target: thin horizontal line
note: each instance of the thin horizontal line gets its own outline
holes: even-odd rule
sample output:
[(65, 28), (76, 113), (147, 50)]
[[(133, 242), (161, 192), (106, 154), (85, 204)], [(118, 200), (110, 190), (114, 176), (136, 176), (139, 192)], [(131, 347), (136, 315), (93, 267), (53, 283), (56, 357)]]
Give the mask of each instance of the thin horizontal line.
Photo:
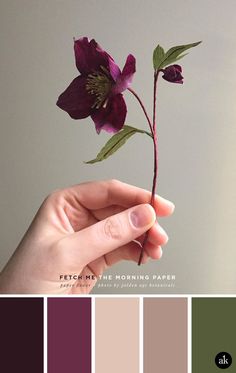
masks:
[(0, 298), (45, 298), (43, 297), (52, 298), (87, 298), (85, 297), (94, 298), (109, 298), (113, 297), (120, 298), (130, 298), (134, 297), (135, 298), (139, 297), (152, 298), (189, 298), (187, 297), (196, 298), (214, 298), (218, 297), (223, 298), (235, 298), (235, 294), (165, 294), (159, 294), (161, 293), (155, 294), (137, 294), (139, 293), (131, 294), (97, 294), (93, 293), (91, 294), (75, 294), (71, 295), (65, 294), (51, 294), (53, 295), (47, 294), (0, 294)]

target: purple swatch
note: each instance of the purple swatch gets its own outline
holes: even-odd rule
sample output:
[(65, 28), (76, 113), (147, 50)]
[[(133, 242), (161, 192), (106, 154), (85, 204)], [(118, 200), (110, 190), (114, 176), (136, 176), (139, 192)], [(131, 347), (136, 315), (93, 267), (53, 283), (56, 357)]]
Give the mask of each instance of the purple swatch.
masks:
[(91, 298), (48, 298), (48, 373), (63, 373), (67, 372), (72, 373), (91, 373)]
[(20, 372), (25, 373), (43, 373), (43, 298), (0, 298), (0, 319), (1, 341), (1, 349), (0, 353), (1, 361), (1, 367), (0, 371), (6, 373)]

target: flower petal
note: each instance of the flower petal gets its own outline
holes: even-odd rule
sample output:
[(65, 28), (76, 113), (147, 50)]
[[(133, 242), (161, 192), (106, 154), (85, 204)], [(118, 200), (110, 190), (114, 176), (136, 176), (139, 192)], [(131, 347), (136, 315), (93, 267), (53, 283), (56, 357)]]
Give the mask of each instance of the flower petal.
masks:
[(88, 74), (92, 72), (92, 71), (96, 71), (100, 70), (100, 66), (103, 66), (109, 70), (109, 56), (97, 43), (93, 38), (90, 42), (87, 37), (83, 37), (77, 40), (74, 40), (74, 48), (76, 64), (78, 70), (83, 74)]
[(91, 108), (94, 102), (93, 96), (88, 93), (86, 89), (86, 81), (87, 83), (86, 77), (78, 76), (71, 83), (65, 91), (60, 95), (58, 99), (57, 104), (61, 109), (66, 111), (73, 119), (80, 119), (85, 118), (89, 116), (92, 110)]
[(133, 76), (136, 70), (136, 61), (134, 56), (130, 54), (129, 54), (126, 60), (126, 62), (122, 71), (122, 72), (118, 78), (114, 87), (112, 91), (115, 94), (121, 93), (127, 89), (130, 85), (132, 81)]
[(111, 75), (111, 76), (113, 79), (115, 83), (116, 81), (121, 74), (121, 73), (120, 69), (111, 56), (109, 56), (109, 71)]
[(102, 107), (97, 110), (91, 114), (91, 117), (95, 123), (97, 133), (99, 134), (102, 128), (106, 131), (114, 133), (119, 131), (123, 127), (125, 120), (127, 112), (126, 104), (122, 95), (123, 94), (119, 94), (109, 98), (106, 107)]

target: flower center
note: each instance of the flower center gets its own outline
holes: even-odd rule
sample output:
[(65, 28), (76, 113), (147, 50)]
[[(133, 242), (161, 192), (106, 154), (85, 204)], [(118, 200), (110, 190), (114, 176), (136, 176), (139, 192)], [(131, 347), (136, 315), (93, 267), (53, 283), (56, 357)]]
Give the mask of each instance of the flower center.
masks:
[(95, 100), (92, 106), (92, 108), (96, 108), (97, 109), (101, 107), (106, 100), (111, 88), (112, 83), (108, 76), (109, 73), (102, 65), (101, 68), (104, 72), (95, 72), (91, 74), (88, 75), (86, 86), (87, 91), (91, 94), (95, 96)]

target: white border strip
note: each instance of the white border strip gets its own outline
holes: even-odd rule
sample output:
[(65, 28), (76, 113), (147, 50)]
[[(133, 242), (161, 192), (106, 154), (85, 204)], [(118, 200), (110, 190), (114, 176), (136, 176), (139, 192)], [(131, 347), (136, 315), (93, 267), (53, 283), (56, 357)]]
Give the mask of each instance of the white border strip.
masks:
[(192, 298), (190, 297), (188, 297), (187, 302), (188, 302), (187, 306), (188, 318), (188, 336), (187, 334), (188, 342), (188, 349), (187, 353), (188, 363), (188, 373), (191, 373), (192, 371)]
[(166, 294), (157, 293), (159, 294), (148, 294), (150, 293), (142, 294), (137, 293), (129, 294), (122, 294), (118, 293), (114, 294), (104, 294), (91, 293), (87, 294), (76, 294), (72, 295), (66, 294), (47, 294), (49, 295), (41, 294), (0, 294), (0, 298), (42, 298), (46, 297), (55, 298), (67, 298), (80, 297), (84, 298), (85, 297), (94, 298), (94, 297), (98, 298), (102, 297), (103, 298), (137, 298), (141, 297), (154, 298), (186, 298), (190, 297), (197, 298), (235, 298), (235, 294), (196, 294), (192, 294), (188, 293), (184, 294), (173, 293), (169, 294), (165, 293)]
[(47, 324), (48, 326), (47, 319), (47, 306), (48, 298), (44, 296), (43, 301), (43, 311), (44, 329), (43, 331), (44, 335), (44, 373), (47, 373), (47, 366), (48, 366), (47, 362), (48, 358), (47, 349), (47, 335), (48, 337), (47, 328)]
[(95, 357), (96, 353), (95, 346), (96, 346), (95, 339), (95, 326), (96, 328), (95, 321), (95, 313), (96, 301), (95, 297), (91, 297), (91, 340), (92, 338), (91, 345), (92, 350), (91, 357), (91, 372), (94, 373), (95, 373)]
[(144, 347), (143, 344), (143, 297), (141, 296), (139, 296), (139, 333), (139, 373), (143, 373), (143, 354), (144, 356), (143, 347)]

